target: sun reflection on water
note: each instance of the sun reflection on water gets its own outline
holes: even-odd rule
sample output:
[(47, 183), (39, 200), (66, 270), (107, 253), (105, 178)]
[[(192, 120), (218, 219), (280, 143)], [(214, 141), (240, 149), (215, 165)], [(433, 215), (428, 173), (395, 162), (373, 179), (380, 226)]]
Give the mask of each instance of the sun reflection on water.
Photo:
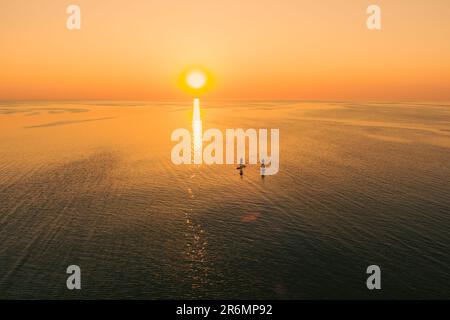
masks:
[(194, 98), (193, 115), (192, 125), (193, 131), (193, 142), (194, 160), (194, 164), (201, 164), (202, 162), (202, 123), (200, 113), (200, 102), (198, 98)]

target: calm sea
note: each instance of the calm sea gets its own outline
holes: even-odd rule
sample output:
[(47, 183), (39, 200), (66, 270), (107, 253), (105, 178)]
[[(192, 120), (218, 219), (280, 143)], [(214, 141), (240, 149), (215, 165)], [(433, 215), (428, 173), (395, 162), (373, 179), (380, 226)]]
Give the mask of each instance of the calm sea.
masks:
[[(280, 170), (278, 174), (261, 179), (257, 165), (246, 166), (242, 178), (234, 165), (174, 165), (171, 161), (171, 132), (179, 127), (191, 130), (192, 111), (191, 102), (87, 102), (4, 102), (0, 104), (0, 298), (82, 298), (151, 298), (320, 299), (353, 298), (450, 298), (450, 103), (409, 102), (405, 103), (262, 101), (202, 101), (201, 115), (204, 128), (280, 128)], [(381, 266), (382, 290), (374, 292), (366, 288), (366, 268), (373, 264)], [(69, 291), (66, 287), (68, 265), (81, 266), (82, 291)]]

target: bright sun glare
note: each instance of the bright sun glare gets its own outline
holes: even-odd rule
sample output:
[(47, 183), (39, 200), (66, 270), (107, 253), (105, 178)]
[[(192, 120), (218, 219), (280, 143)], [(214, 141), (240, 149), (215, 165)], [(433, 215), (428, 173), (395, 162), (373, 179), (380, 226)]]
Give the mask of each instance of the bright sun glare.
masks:
[(186, 80), (187, 84), (192, 88), (195, 89), (199, 89), (203, 87), (206, 83), (207, 78), (205, 73), (201, 71), (197, 70), (196, 71), (192, 71), (187, 75)]

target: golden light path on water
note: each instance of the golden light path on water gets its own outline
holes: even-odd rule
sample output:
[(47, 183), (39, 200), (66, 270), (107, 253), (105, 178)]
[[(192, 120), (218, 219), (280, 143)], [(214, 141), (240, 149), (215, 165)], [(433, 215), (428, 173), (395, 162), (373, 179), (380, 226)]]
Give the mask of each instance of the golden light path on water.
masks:
[(193, 111), (193, 118), (192, 122), (193, 134), (193, 140), (194, 160), (194, 164), (201, 164), (202, 162), (202, 123), (200, 113), (200, 102), (199, 98), (195, 98), (194, 100)]
[[(196, 203), (194, 200), (195, 196), (193, 191), (194, 185), (188, 188), (189, 199), (193, 200), (192, 205), (186, 210), (186, 222), (187, 226), (186, 237), (187, 241), (186, 246), (186, 255), (188, 266), (187, 278), (190, 282), (190, 286), (192, 290), (196, 290), (196, 295), (202, 295), (202, 290), (205, 290), (208, 285), (208, 274), (210, 271), (210, 266), (207, 260), (207, 238), (204, 230), (201, 224), (196, 217)], [(194, 164), (202, 164), (202, 123), (200, 109), (200, 102), (199, 98), (195, 98), (193, 102), (192, 128), (193, 136), (192, 144)], [(195, 178), (195, 174), (192, 174), (191, 179)]]

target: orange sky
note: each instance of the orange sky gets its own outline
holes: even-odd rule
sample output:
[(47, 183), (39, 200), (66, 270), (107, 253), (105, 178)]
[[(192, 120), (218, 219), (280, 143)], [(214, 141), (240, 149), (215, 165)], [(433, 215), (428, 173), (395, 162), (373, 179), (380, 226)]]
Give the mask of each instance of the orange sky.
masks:
[[(119, 99), (142, 100), (182, 98), (187, 95), (177, 86), (178, 75), (189, 65), (202, 65), (214, 75), (214, 87), (206, 94), (208, 98), (245, 99), (356, 99), (387, 100), (393, 99), (450, 100), (450, 1), (446, 0), (302, 0), (126, 0), (39, 0), (0, 0), (0, 99)], [(383, 31), (369, 31), (366, 27), (366, 7), (374, 3), (381, 6), (383, 15)], [(82, 12), (82, 28), (79, 32), (66, 30), (66, 8), (71, 3), (80, 5)]]

